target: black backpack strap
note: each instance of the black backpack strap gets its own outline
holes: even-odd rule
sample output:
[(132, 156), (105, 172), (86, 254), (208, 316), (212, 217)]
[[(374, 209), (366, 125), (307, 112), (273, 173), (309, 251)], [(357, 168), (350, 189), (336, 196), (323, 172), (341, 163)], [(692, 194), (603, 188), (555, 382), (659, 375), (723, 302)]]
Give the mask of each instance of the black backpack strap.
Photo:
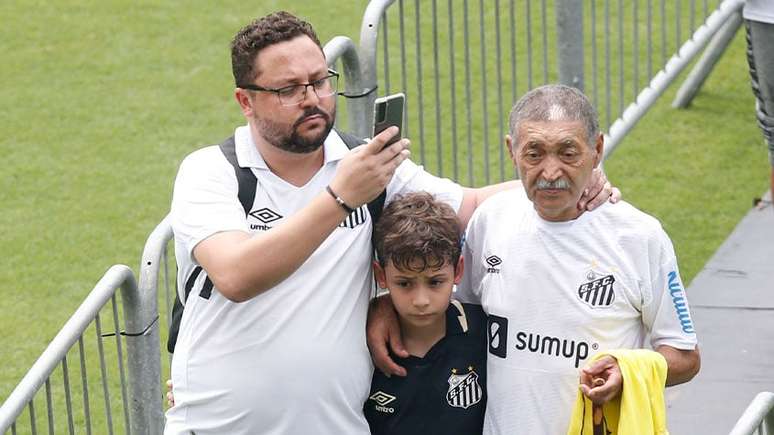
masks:
[(221, 151), (234, 169), (238, 184), (238, 198), (243, 207), (246, 216), (250, 213), (254, 201), (257, 184), (257, 180), (250, 168), (240, 167), (237, 158), (235, 150), (235, 142), (232, 135), (219, 145)]
[[(386, 188), (373, 200), (369, 202), (367, 206), (372, 220), (372, 224), (374, 225), (378, 222), (386, 200)], [(349, 149), (352, 149), (367, 142), (366, 141), (351, 134), (339, 130), (335, 130)]]
[[(239, 166), (236, 154), (234, 137), (232, 136), (223, 141), (219, 146), (221, 151), (234, 169), (238, 184), (238, 197), (246, 216), (250, 213), (254, 200), (257, 184), (257, 180), (252, 172), (249, 168), (244, 168)], [(169, 334), (167, 342), (167, 349), (170, 353), (174, 352), (179, 331), (180, 324), (184, 307), (180, 300), (179, 295), (176, 293), (171, 315)], [(188, 300), (187, 299), (197, 278), (202, 271), (201, 267), (197, 266), (188, 277), (185, 284), (184, 293), (184, 300)], [(210, 298), (213, 285), (209, 277), (207, 277), (199, 294), (199, 296), (206, 299)]]

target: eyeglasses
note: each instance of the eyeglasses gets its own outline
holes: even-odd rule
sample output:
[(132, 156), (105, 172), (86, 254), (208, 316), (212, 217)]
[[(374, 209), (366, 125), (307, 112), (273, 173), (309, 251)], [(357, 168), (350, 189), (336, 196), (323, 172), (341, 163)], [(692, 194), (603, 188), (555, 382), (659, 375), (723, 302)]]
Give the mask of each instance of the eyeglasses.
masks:
[(270, 92), (275, 93), (283, 106), (292, 106), (302, 103), (306, 97), (308, 87), (311, 86), (318, 98), (323, 98), (328, 97), (337, 93), (338, 81), (339, 74), (336, 71), (329, 69), (328, 75), (312, 82), (304, 84), (296, 84), (274, 89), (270, 88), (266, 88), (252, 84), (240, 85), (239, 88), (255, 91)]

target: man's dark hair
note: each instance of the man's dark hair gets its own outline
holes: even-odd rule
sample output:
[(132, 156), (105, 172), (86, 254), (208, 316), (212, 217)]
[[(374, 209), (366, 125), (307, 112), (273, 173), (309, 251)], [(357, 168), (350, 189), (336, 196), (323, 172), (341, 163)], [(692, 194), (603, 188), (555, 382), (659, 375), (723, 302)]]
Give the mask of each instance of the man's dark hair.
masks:
[(427, 268), (436, 269), (443, 267), (447, 262), (456, 268), (461, 252), (460, 222), (454, 210), (448, 205), (435, 199), (431, 194), (424, 192), (417, 192), (399, 196), (386, 206), (374, 229), (374, 241), (379, 263), (384, 267), (390, 260), (398, 270), (419, 272)]
[(254, 67), (256, 57), (263, 48), (281, 42), (288, 41), (300, 36), (306, 35), (322, 49), (320, 42), (315, 32), (310, 24), (285, 11), (279, 11), (255, 20), (240, 30), (233, 39), (231, 45), (232, 69), (236, 86), (251, 84), (259, 73)]

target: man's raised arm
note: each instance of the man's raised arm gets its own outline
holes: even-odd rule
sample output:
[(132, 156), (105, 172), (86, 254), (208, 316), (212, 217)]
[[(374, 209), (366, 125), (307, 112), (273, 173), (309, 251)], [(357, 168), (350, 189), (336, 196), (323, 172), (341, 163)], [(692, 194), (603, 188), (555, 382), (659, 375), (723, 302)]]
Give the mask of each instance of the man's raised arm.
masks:
[[(228, 231), (215, 234), (198, 243), (193, 251), (193, 256), (206, 272), (216, 288), (227, 298), (236, 302), (245, 301), (275, 286), (297, 270), (338, 226), (348, 213), (329, 192), (322, 191), (304, 208), (270, 231), (253, 236), (240, 231)], [(385, 141), (397, 132), (388, 129), (367, 144), (354, 150), (339, 163), (335, 177), (330, 184), (330, 188), (348, 207), (356, 208), (374, 198), (384, 189), (396, 169), (409, 155), (407, 139), (383, 149)]]

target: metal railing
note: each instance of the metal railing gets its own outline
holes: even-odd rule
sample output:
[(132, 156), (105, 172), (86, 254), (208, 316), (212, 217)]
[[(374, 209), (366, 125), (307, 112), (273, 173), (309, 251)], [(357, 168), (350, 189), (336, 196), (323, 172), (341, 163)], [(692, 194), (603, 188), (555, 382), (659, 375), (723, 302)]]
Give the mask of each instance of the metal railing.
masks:
[[(359, 44), (344, 36), (335, 37), (323, 47), (330, 67), (341, 66), (346, 103), (337, 122), (347, 122), (346, 129), (364, 138), (371, 134), (373, 102), (377, 95), (401, 91), (409, 97), (403, 133), (414, 141), (414, 156), (432, 172), (472, 186), (511, 178), (512, 173), (500, 140), (507, 132), (507, 113), (518, 96), (537, 85), (558, 81), (584, 89), (599, 111), (602, 125), (608, 127), (607, 157), (667, 87), (722, 27), (737, 16), (744, 0), (724, 0), (711, 9), (707, 0), (572, 0), (429, 0), (372, 0), (364, 13)], [(45, 384), (47, 433), (68, 433), (60, 426), (65, 420), (70, 434), (77, 427), (86, 427), (86, 433), (143, 433), (161, 433), (163, 426), (159, 323), (164, 323), (171, 308), (176, 277), (170, 271), (167, 252), (172, 233), (167, 217), (159, 223), (146, 242), (141, 261), (138, 287), (126, 266), (115, 266), (108, 271), (0, 409), (0, 431), (22, 432), (19, 416), (27, 409), (29, 432), (34, 434), (42, 427), (35, 403), (36, 392)], [(72, 396), (67, 356), (78, 342), (81, 392)], [(96, 392), (86, 369), (92, 353), (98, 354), (102, 392)], [(114, 333), (103, 333), (100, 310), (110, 300)], [(58, 401), (50, 378), (59, 365), (62, 369), (64, 398)], [(92, 322), (97, 332), (97, 350), (89, 351), (83, 334)], [(115, 289), (121, 287), (126, 331), (121, 333)], [(97, 418), (90, 400), (97, 395), (104, 397), (104, 416)], [(117, 359), (120, 383), (113, 377), (105, 360)], [(116, 344), (112, 350), (106, 350), (102, 340), (113, 336)], [(55, 402), (66, 409), (66, 418), (56, 418)], [(167, 301), (159, 321), (158, 297)], [(124, 360), (128, 366), (129, 380), (127, 388)], [(110, 394), (120, 390), (120, 402)], [(765, 420), (771, 425), (771, 407)], [(123, 355), (123, 339), (128, 351)]]
[(762, 435), (774, 435), (774, 393), (770, 392), (760, 392), (748, 406), (731, 431), (729, 435), (751, 435), (755, 434)]
[[(434, 173), (473, 186), (512, 178), (513, 173), (501, 140), (508, 131), (507, 118), (512, 103), (527, 90), (547, 82), (560, 82), (582, 88), (598, 110), (602, 127), (608, 130), (606, 158), (686, 66), (729, 21), (737, 20), (744, 0), (726, 0), (710, 5), (708, 0), (522, 0), (373, 0), (368, 4), (362, 21), (359, 47), (348, 40), (350, 56), (343, 67), (349, 85), (345, 93), (356, 98), (347, 100), (347, 129), (365, 138), (371, 135), (373, 102), (376, 96), (400, 91), (408, 95), (403, 134), (413, 140), (413, 157)], [(333, 41), (326, 46), (329, 64), (336, 64), (340, 50), (334, 50)], [(359, 77), (348, 73), (348, 64), (359, 66)], [(726, 45), (712, 51), (717, 58)], [(711, 64), (701, 74), (708, 74)]]
[[(138, 290), (133, 273), (127, 266), (117, 265), (110, 268), (55, 337), (0, 408), (0, 433), (37, 433), (45, 428), (45, 433), (75, 433), (75, 428), (84, 428), (87, 434), (96, 433), (161, 434), (161, 425), (147, 426), (154, 416), (161, 416), (163, 422), (160, 371), (158, 364), (158, 319), (156, 302)], [(35, 399), (42, 386), (44, 391), (45, 399), (45, 412), (41, 413)], [(116, 293), (120, 287), (125, 331), (121, 331), (119, 310)], [(57, 368), (61, 368), (62, 391), (55, 390), (58, 383), (53, 376)], [(79, 370), (72, 371), (69, 365), (77, 353)], [(99, 368), (99, 382), (95, 384), (96, 376), (89, 371), (96, 364)], [(104, 318), (109, 318), (113, 331), (104, 332)], [(91, 341), (87, 338), (87, 331), (93, 324), (95, 340)], [(103, 405), (99, 411), (94, 402), (100, 399)], [(28, 419), (19, 419), (26, 409)], [(115, 348), (105, 340), (115, 341)]]

